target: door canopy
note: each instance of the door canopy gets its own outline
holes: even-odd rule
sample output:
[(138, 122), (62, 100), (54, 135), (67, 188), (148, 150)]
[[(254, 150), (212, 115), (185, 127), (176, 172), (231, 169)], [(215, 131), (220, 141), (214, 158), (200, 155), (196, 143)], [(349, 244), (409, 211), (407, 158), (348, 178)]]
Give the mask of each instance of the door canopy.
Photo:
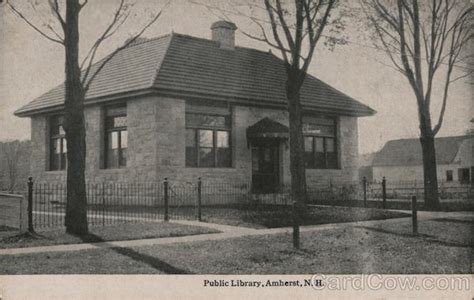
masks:
[(289, 128), (286, 126), (267, 117), (266, 117), (251, 126), (247, 128), (247, 139), (248, 143), (252, 143), (264, 140), (272, 139), (275, 140), (287, 140), (289, 137)]

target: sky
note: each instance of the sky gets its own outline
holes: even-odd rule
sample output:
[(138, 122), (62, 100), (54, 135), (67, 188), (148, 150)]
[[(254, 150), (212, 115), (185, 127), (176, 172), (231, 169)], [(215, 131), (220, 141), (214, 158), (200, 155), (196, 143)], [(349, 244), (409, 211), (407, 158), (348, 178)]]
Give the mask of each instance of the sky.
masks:
[[(379, 150), (389, 140), (403, 138), (417, 138), (419, 133), (415, 98), (406, 79), (390, 67), (390, 62), (384, 54), (375, 49), (358, 22), (347, 23), (345, 34), (348, 38), (348, 43), (331, 50), (324, 47), (318, 47), (308, 72), (377, 111), (374, 116), (360, 118), (358, 122), (359, 128), (359, 150), (361, 154)], [(0, 140), (30, 139), (30, 122), (28, 118), (19, 118), (13, 115), (14, 111), (64, 81), (64, 50), (60, 45), (47, 40), (34, 31), (2, 4), (0, 10)], [(210, 25), (222, 16), (204, 7), (185, 0), (174, 0), (164, 11), (160, 19), (145, 32), (144, 37), (153, 37), (173, 32), (206, 38), (211, 36)], [(459, 80), (451, 85), (448, 104), (443, 125), (438, 136), (463, 135), (471, 125), (469, 121), (474, 117), (473, 92), (474, 86), (465, 80)], [(90, 1), (81, 13), (80, 26), (81, 38), (79, 47), (83, 56), (111, 19), (113, 9), (117, 7), (117, 0), (103, 0), (101, 1)], [(137, 2), (132, 14), (121, 30), (105, 43), (98, 53), (99, 58), (109, 53), (139, 29), (153, 13), (160, 9), (159, 1), (144, 0)], [(267, 44), (250, 39), (238, 30), (236, 34), (236, 45), (267, 51), (271, 48)], [(245, 32), (258, 33), (257, 29), (246, 17), (230, 13), (225, 15)], [(440, 81), (436, 81), (434, 92), (432, 118), (437, 121), (442, 91)], [(39, 19), (38, 15), (24, 7), (38, 25), (49, 21)], [(208, 3), (215, 4), (217, 0), (209, 0)], [(278, 51), (273, 48), (272, 52), (277, 55)]]

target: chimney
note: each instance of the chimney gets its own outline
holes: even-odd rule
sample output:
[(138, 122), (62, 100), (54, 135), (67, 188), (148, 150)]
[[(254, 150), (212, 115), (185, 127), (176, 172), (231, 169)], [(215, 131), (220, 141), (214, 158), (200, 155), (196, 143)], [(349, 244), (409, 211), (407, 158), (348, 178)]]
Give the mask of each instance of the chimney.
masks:
[(235, 31), (237, 27), (234, 23), (226, 21), (217, 21), (211, 25), (212, 35), (212, 40), (218, 42), (221, 49), (233, 50), (235, 45)]

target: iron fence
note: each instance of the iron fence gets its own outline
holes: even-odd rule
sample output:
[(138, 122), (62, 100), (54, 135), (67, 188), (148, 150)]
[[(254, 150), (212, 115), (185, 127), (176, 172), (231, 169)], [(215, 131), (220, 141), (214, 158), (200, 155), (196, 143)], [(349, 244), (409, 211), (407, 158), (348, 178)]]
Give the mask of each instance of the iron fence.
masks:
[[(466, 200), (474, 199), (474, 185), (470, 183), (451, 182), (441, 181), (438, 184), (438, 192), (441, 201)], [(424, 199), (424, 186), (422, 181), (403, 181), (391, 182), (387, 181), (387, 199), (403, 199), (408, 200), (412, 195), (416, 195), (418, 199)]]
[[(382, 180), (368, 181), (364, 178), (360, 183), (343, 184), (335, 185), (330, 184), (326, 186), (313, 188), (308, 186), (307, 190), (308, 198), (311, 203), (320, 204), (329, 204), (339, 202), (353, 202), (353, 204), (359, 202), (364, 206), (375, 204), (376, 207), (388, 208), (391, 204), (396, 202), (403, 203), (409, 203), (412, 196), (416, 196), (420, 203), (424, 203), (424, 187), (422, 181), (390, 181), (384, 178)], [(438, 187), (439, 196), (441, 204), (454, 203), (464, 203), (474, 205), (474, 184), (462, 184), (458, 182), (439, 182)]]
[[(104, 182), (100, 183), (92, 182), (86, 183), (87, 212), (88, 224), (105, 226), (115, 224), (133, 222), (152, 222), (174, 220), (201, 220), (202, 210), (208, 207), (244, 208), (249, 202), (250, 184), (204, 183), (199, 179), (195, 182), (178, 182), (166, 180), (161, 182), (139, 183)], [(66, 183), (33, 182), (31, 180), (29, 191), (31, 202), (31, 220), (34, 228), (39, 228), (63, 226), (66, 212)]]
[[(246, 210), (251, 211), (269, 209), (279, 209), (291, 211), (290, 185), (282, 185), (275, 193), (265, 194), (252, 193), (251, 183), (222, 183), (197, 180), (193, 182), (179, 182), (166, 180), (160, 182), (138, 183), (103, 182), (86, 182), (87, 216), (89, 225), (108, 225), (129, 222), (152, 222), (172, 220), (202, 220), (202, 216), (224, 215), (220, 208)], [(415, 196), (423, 202), (423, 185), (415, 182), (392, 182), (384, 180), (369, 182), (363, 179), (361, 183), (341, 185), (329, 185), (320, 187), (308, 186), (307, 191), (309, 204), (361, 206), (388, 208), (401, 208), (393, 204), (404, 202), (409, 205), (411, 197)], [(31, 217), (31, 226), (37, 228), (63, 226), (66, 209), (66, 183), (56, 183), (30, 182), (28, 197)], [(473, 185), (462, 185), (442, 182), (439, 189), (441, 201), (467, 201), (472, 205), (474, 192)]]
[[(121, 183), (112, 182), (108, 183), (86, 183), (87, 210), (87, 217), (89, 225), (107, 225), (128, 222), (132, 222), (155, 221), (164, 216), (163, 192), (163, 188), (160, 184), (152, 183)], [(66, 185), (62, 183), (34, 183), (32, 190), (32, 206), (33, 226), (36, 228), (62, 226), (64, 223), (64, 219), (66, 211)]]

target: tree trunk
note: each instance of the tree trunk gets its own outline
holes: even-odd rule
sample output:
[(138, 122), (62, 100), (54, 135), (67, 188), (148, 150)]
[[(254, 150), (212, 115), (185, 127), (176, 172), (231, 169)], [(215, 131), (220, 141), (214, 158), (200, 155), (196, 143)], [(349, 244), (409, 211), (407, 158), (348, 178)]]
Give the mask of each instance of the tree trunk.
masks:
[(301, 204), (306, 204), (306, 186), (305, 165), (303, 152), (304, 146), (304, 142), (302, 130), (302, 110), (299, 98), (300, 97), (299, 92), (288, 95), (289, 105), (289, 124), (290, 146), (290, 162), (291, 184), (291, 192), (293, 200)]
[(65, 73), (66, 77), (65, 88), (65, 129), (67, 144), (67, 197), (65, 223), (67, 233), (82, 235), (88, 233), (87, 214), (87, 205), (85, 181), (85, 155), (86, 151), (84, 114), (83, 107), (85, 94), (81, 80), (81, 73), (79, 65), (79, 16), (80, 6), (78, 0), (68, 0), (66, 5), (65, 54)]
[(422, 129), (422, 134), (420, 140), (422, 148), (423, 162), (424, 186), (425, 204), (425, 208), (432, 210), (436, 210), (439, 209), (439, 196), (438, 191), (437, 168), (435, 146), (435, 140), (434, 135), (426, 132)]
[(291, 193), (291, 198), (295, 203), (294, 212), (293, 241), (294, 247), (298, 249), (300, 247), (299, 242), (299, 226), (301, 223), (301, 217), (303, 213), (307, 199), (306, 188), (306, 183), (305, 166), (303, 152), (304, 146), (304, 142), (302, 130), (302, 109), (300, 101), (300, 95), (299, 88), (295, 88), (297, 85), (294, 80), (288, 79), (286, 88), (287, 94), (289, 117), (290, 152)]

